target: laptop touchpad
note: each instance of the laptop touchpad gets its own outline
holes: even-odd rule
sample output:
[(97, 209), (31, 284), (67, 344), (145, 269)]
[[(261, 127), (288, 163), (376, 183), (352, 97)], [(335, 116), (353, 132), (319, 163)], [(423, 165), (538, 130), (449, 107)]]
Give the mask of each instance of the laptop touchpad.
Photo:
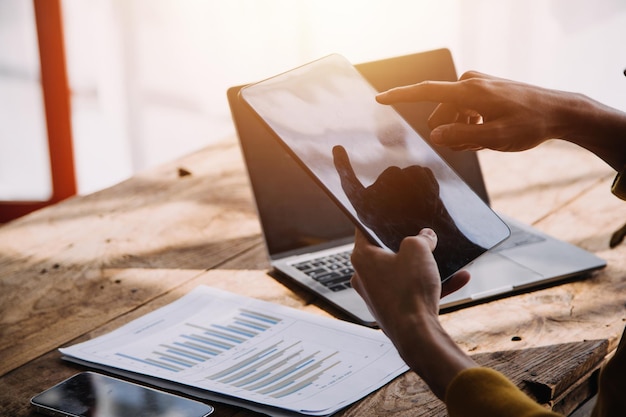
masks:
[(487, 252), (465, 268), (471, 273), (471, 279), (469, 283), (458, 291), (443, 298), (441, 301), (442, 306), (452, 306), (462, 301), (476, 300), (506, 293), (523, 284), (530, 281), (535, 281), (543, 277), (542, 275), (511, 260), (499, 254)]

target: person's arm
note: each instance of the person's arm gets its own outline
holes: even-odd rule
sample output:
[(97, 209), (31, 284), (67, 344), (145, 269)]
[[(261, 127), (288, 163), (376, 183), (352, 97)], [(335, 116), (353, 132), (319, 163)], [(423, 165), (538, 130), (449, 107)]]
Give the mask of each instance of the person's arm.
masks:
[[(592, 151), (624, 176), (626, 164), (626, 114), (597, 102), (583, 95), (547, 89), (469, 71), (457, 82), (427, 82), (393, 89), (378, 95), (377, 100), (384, 104), (419, 101), (431, 101), (440, 103), (429, 120), (432, 142), (455, 149), (477, 149), (487, 148), (503, 151), (519, 151), (532, 148), (549, 139), (564, 139)], [(478, 367), (455, 346), (434, 315), (437, 290), (431, 261), (424, 249), (416, 250), (430, 237), (422, 233), (410, 244), (403, 244), (398, 254), (382, 254), (363, 238), (357, 239), (353, 259), (357, 273), (353, 279), (355, 288), (361, 293), (383, 329), (387, 333), (411, 368), (421, 376), (439, 397), (445, 400), (451, 417), (486, 415), (538, 416), (553, 415), (528, 398), (502, 376), (493, 371)], [(610, 415), (623, 406), (623, 373), (626, 355), (617, 355), (602, 372), (599, 400), (595, 415)], [(456, 276), (462, 282), (469, 278), (461, 273)], [(626, 200), (626, 193), (622, 188), (617, 194)], [(620, 387), (617, 391), (606, 389), (606, 385)], [(478, 396), (482, 392), (488, 393), (483, 397)]]
[(366, 302), (379, 325), (392, 341), (409, 367), (419, 374), (439, 398), (444, 398), (445, 391), (451, 380), (462, 370), (477, 366), (472, 359), (463, 352), (442, 327), (439, 321), (439, 300), (441, 296), (454, 291), (464, 285), (469, 278), (469, 274), (464, 270), (449, 279), (443, 293), (438, 269), (432, 251), (436, 245), (437, 237), (431, 229), (423, 229), (418, 236), (404, 238), (397, 254), (382, 249), (370, 243), (359, 231), (356, 235), (352, 261), (356, 272), (352, 279), (352, 285)]
[(475, 72), (466, 72), (458, 82), (445, 82), (429, 81), (413, 85), (395, 88), (377, 95), (377, 100), (384, 104), (403, 102), (432, 101), (440, 103), (428, 122), (432, 128), (431, 139), (434, 143), (456, 149), (476, 149), (487, 148), (504, 151), (519, 151), (529, 149), (549, 139), (563, 139), (579, 145), (595, 153), (617, 171), (622, 171), (626, 165), (626, 113), (611, 108), (580, 94), (543, 88), (523, 83), (498, 78)]
[(366, 302), (380, 327), (392, 341), (409, 367), (421, 377), (438, 397), (445, 401), (450, 417), (465, 417), (491, 415), (506, 415), (520, 417), (557, 416), (532, 400), (498, 372), (478, 366), (454, 341), (441, 325), (439, 319), (439, 298), (462, 287), (469, 279), (468, 271), (461, 271), (451, 277), (442, 287), (438, 270), (432, 252), (437, 242), (437, 237), (431, 229), (423, 229), (418, 235), (403, 239), (398, 253), (391, 253), (370, 243), (359, 231), (356, 235), (352, 261), (356, 272), (351, 281), (353, 286)]

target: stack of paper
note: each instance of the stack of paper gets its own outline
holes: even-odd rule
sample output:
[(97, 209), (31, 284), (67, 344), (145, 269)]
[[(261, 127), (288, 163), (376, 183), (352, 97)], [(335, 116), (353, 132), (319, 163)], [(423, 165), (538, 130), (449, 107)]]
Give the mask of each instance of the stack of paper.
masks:
[(342, 321), (318, 316), (282, 306), (202, 286), (174, 302), (101, 337), (60, 350), (67, 359), (196, 396), (237, 405), (274, 415), (290, 415), (294, 413), (314, 415), (328, 415), (356, 401), (382, 386), (408, 369), (389, 340), (382, 332)]

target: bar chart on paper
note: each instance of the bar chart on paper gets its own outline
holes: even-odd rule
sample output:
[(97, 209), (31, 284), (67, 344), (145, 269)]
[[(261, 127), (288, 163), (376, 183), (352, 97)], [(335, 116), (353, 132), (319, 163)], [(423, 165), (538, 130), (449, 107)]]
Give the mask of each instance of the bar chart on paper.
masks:
[(281, 319), (248, 310), (241, 309), (229, 324), (197, 324), (185, 322), (181, 325), (182, 332), (167, 343), (161, 343), (152, 351), (147, 356), (141, 357), (132, 356), (125, 353), (117, 352), (118, 356), (163, 369), (174, 372), (183, 371), (207, 361), (242, 344), (266, 331), (276, 324), (281, 323)]
[(390, 341), (379, 332), (359, 326), (311, 315), (283, 307), (222, 292), (204, 287), (200, 287), (179, 300), (106, 335), (62, 350), (66, 356), (77, 359), (177, 383), (254, 402), (298, 411), (331, 410), (350, 400), (356, 399), (407, 369)]
[[(164, 343), (160, 343), (144, 355), (116, 352), (117, 356), (162, 370), (178, 373), (195, 368), (194, 376), (200, 375), (205, 369), (224, 368), (210, 373), (203, 377), (209, 381), (226, 385), (236, 390), (241, 389), (277, 398), (281, 398), (298, 392), (327, 377), (326, 386), (341, 375), (329, 373), (341, 363), (337, 358), (339, 351), (324, 349), (317, 346), (307, 349), (307, 344), (300, 339), (285, 340), (283, 334), (279, 340), (273, 338), (250, 347), (239, 349), (243, 346), (252, 345), (254, 338), (259, 338), (285, 320), (248, 309), (239, 309), (236, 315), (219, 324), (199, 324), (184, 322), (180, 327), (182, 332)], [(211, 360), (230, 351), (237, 351), (236, 358), (228, 361), (222, 360), (213, 366), (203, 367), (202, 364), (209, 365)]]

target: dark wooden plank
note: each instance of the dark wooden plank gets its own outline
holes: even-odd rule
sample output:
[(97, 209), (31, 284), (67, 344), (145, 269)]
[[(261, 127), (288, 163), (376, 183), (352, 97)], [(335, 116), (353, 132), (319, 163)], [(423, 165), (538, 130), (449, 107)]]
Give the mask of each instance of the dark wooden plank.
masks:
[(496, 369), (504, 374), (515, 383), (525, 392), (541, 404), (556, 411), (567, 414), (574, 410), (582, 400), (576, 396), (584, 392), (586, 396), (583, 401), (595, 393), (596, 384), (592, 376), (599, 368), (608, 353), (608, 340), (596, 340), (561, 344), (511, 351), (505, 351), (476, 355), (475, 359), (482, 365)]
[[(607, 341), (589, 341), (519, 350), (492, 352), (473, 355), (474, 359), (481, 365), (491, 367), (503, 373), (530, 396), (548, 408), (563, 411), (568, 411), (577, 405), (567, 397), (554, 401), (555, 383), (561, 387), (559, 377), (568, 378), (575, 375), (581, 377), (590, 369), (596, 370), (602, 362), (607, 352)], [(412, 373), (407, 373), (341, 413), (343, 417), (354, 416), (386, 416), (443, 417), (447, 415), (445, 405), (432, 394), (424, 382)], [(563, 362), (564, 354), (573, 359)], [(585, 384), (591, 383), (586, 379)]]

